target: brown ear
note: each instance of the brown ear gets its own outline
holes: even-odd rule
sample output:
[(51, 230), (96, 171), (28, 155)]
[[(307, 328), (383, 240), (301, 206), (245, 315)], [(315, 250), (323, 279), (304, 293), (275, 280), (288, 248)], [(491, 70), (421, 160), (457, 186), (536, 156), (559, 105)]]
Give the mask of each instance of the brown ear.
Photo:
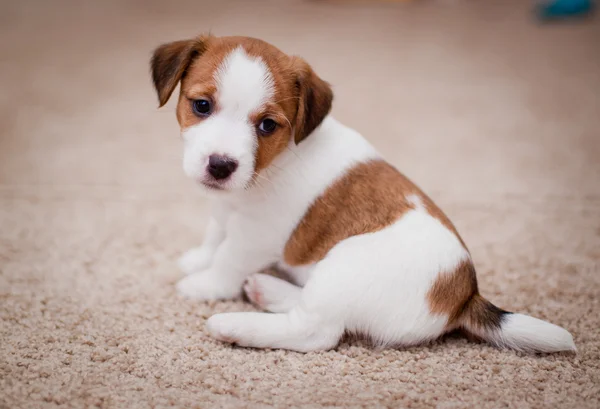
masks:
[(195, 39), (177, 41), (161, 45), (154, 52), (151, 61), (151, 69), (153, 81), (158, 95), (159, 103), (160, 108), (167, 102), (176, 86), (184, 75), (185, 71), (194, 59), (206, 50), (207, 37), (202, 36)]
[(295, 133), (294, 137), (296, 145), (307, 137), (315, 128), (319, 126), (331, 109), (333, 97), (333, 93), (329, 84), (317, 76), (310, 66), (302, 59), (298, 57), (294, 57), (293, 63), (296, 75), (296, 91), (299, 98), (298, 107), (294, 127)]

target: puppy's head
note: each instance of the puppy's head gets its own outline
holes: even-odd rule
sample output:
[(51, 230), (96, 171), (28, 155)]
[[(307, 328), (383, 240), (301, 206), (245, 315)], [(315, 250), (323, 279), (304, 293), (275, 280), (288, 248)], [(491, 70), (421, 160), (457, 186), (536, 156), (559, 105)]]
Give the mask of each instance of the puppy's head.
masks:
[(223, 37), (201, 36), (197, 38), (165, 44), (155, 50), (151, 62), (152, 76), (161, 107), (167, 102), (178, 83), (182, 83), (176, 112), (184, 143), (183, 165), (185, 173), (209, 190), (232, 191), (251, 187), (257, 174), (268, 166), (292, 142), (299, 143), (319, 125), (330, 110), (333, 96), (329, 85), (318, 77), (304, 60), (286, 55), (275, 47), (260, 40), (244, 37)]

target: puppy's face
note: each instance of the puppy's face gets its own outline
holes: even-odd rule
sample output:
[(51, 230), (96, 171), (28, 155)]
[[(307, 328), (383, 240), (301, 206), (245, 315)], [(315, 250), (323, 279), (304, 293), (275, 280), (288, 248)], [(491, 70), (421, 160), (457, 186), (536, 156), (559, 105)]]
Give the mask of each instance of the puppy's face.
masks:
[(151, 65), (153, 78), (161, 106), (166, 103), (177, 84), (181, 83), (177, 114), (184, 143), (183, 167), (186, 174), (208, 190), (227, 191), (250, 188), (259, 172), (269, 166), (277, 155), (284, 151), (290, 142), (298, 143), (308, 136), (322, 121), (331, 108), (332, 92), (327, 83), (320, 79), (302, 59), (288, 56), (272, 46), (260, 40), (243, 37), (203, 37), (166, 44), (155, 50)]

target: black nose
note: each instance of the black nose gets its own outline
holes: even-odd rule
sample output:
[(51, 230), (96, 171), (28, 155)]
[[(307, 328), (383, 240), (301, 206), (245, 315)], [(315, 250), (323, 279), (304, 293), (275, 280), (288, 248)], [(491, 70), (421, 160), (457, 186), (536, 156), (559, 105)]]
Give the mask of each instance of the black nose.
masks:
[(237, 168), (238, 164), (235, 160), (228, 158), (224, 156), (214, 155), (209, 156), (209, 163), (207, 167), (207, 171), (216, 179), (219, 180), (224, 179), (231, 175)]

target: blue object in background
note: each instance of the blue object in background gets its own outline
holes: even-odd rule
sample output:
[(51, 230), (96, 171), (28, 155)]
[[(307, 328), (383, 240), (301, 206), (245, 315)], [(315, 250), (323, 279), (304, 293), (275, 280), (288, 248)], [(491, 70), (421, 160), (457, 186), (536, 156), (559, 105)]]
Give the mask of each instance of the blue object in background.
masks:
[(592, 0), (545, 0), (538, 6), (537, 11), (538, 17), (545, 20), (552, 19), (552, 20), (561, 19), (569, 17), (582, 16), (589, 14), (593, 8), (593, 4)]

